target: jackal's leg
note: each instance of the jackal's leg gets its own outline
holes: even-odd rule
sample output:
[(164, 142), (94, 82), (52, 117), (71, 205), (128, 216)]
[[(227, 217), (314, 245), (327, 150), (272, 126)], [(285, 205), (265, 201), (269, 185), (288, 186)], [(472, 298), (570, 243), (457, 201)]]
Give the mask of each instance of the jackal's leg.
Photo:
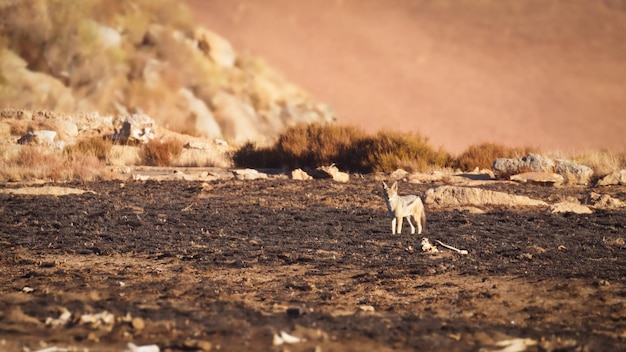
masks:
[[(407, 216), (406, 218), (411, 228), (411, 234), (414, 234), (415, 232), (415, 227), (412, 223), (411, 220), (411, 216)], [(419, 222), (418, 225), (419, 227)]]
[(394, 217), (391, 222), (392, 234), (396, 234), (396, 221), (397, 221), (395, 217)]
[(417, 231), (418, 229), (418, 234), (421, 234), (422, 232), (422, 226), (421, 219), (417, 219), (416, 217), (415, 221), (416, 219)]
[(403, 222), (403, 218), (404, 217), (400, 216), (396, 218), (397, 220), (397, 234), (401, 234)]

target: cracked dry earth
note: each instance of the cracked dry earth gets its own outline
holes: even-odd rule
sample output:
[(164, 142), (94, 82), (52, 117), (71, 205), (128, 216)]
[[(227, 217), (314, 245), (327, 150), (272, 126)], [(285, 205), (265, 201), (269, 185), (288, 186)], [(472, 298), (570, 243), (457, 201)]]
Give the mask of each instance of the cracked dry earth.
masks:
[[(33, 351), (54, 347), (99, 351), (121, 351), (130, 341), (138, 346), (157, 345), (161, 351), (197, 350), (252, 351), (524, 351), (613, 351), (626, 349), (626, 211), (598, 211), (590, 215), (557, 215), (544, 208), (522, 209), (491, 208), (484, 214), (427, 208), (428, 222), (423, 236), (470, 251), (466, 257), (440, 247), (440, 253), (428, 254), (420, 250), (421, 235), (391, 235), (378, 180), (372, 175), (341, 184), (326, 180), (298, 181), (277, 178), (255, 181), (222, 180), (208, 183), (175, 181), (107, 182), (63, 185), (88, 192), (66, 195), (0, 194), (0, 351)], [(494, 184), (493, 188), (551, 201), (567, 196), (583, 199), (590, 189)], [(400, 194), (422, 194), (433, 185), (400, 183)], [(624, 200), (626, 191), (622, 186), (602, 189)], [(105, 312), (114, 315), (110, 320), (85, 319)], [(301, 340), (295, 343), (277, 338), (282, 332)], [(17, 185), (4, 184), (4, 192)]]

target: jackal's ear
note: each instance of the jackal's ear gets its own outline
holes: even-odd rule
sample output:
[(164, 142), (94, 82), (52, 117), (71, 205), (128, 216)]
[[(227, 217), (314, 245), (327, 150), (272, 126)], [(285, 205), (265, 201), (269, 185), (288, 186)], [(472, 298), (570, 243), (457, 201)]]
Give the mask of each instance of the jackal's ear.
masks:
[(385, 182), (383, 180), (382, 185), (383, 189), (388, 190), (386, 189), (390, 189), (389, 188)]
[(395, 191), (397, 191), (398, 187), (398, 185), (397, 181), (395, 181), (392, 186), (391, 189)]

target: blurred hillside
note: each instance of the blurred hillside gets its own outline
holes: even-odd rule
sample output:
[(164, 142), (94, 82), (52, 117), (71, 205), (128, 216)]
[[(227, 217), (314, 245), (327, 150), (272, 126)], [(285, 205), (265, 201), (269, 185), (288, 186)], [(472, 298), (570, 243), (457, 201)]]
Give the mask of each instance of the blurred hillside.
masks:
[(470, 145), (487, 141), (512, 146), (535, 146), (543, 149), (568, 151), (606, 148), (619, 152), (625, 149), (626, 120), (626, 2), (622, 0), (392, 0), (331, 0), (309, 1), (277, 0), (187, 0), (202, 23), (224, 34), (241, 50), (263, 57), (317, 97), (333, 106), (340, 122), (362, 126), (371, 132), (384, 128), (419, 131), (435, 145), (454, 153), (462, 152)]
[(332, 121), (335, 117), (328, 106), (311, 100), (306, 92), (287, 81), (260, 59), (236, 52), (228, 41), (214, 32), (196, 25), (184, 2), (175, 0), (141, 0), (119, 1), (91, 0), (0, 0), (0, 15), (3, 19), (0, 23), (0, 107), (33, 110), (51, 110), (68, 113), (97, 111), (102, 115), (123, 115), (142, 112), (154, 118), (158, 125), (174, 131), (201, 137), (222, 138), (236, 144), (248, 141), (264, 141), (297, 122)]

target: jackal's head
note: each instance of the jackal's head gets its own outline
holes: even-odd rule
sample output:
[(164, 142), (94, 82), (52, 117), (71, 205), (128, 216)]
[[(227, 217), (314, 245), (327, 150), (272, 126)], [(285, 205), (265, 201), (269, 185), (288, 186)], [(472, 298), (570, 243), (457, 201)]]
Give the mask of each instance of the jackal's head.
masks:
[(385, 182), (382, 182), (383, 193), (384, 197), (388, 200), (396, 196), (397, 196), (398, 185), (395, 181), (390, 188)]

